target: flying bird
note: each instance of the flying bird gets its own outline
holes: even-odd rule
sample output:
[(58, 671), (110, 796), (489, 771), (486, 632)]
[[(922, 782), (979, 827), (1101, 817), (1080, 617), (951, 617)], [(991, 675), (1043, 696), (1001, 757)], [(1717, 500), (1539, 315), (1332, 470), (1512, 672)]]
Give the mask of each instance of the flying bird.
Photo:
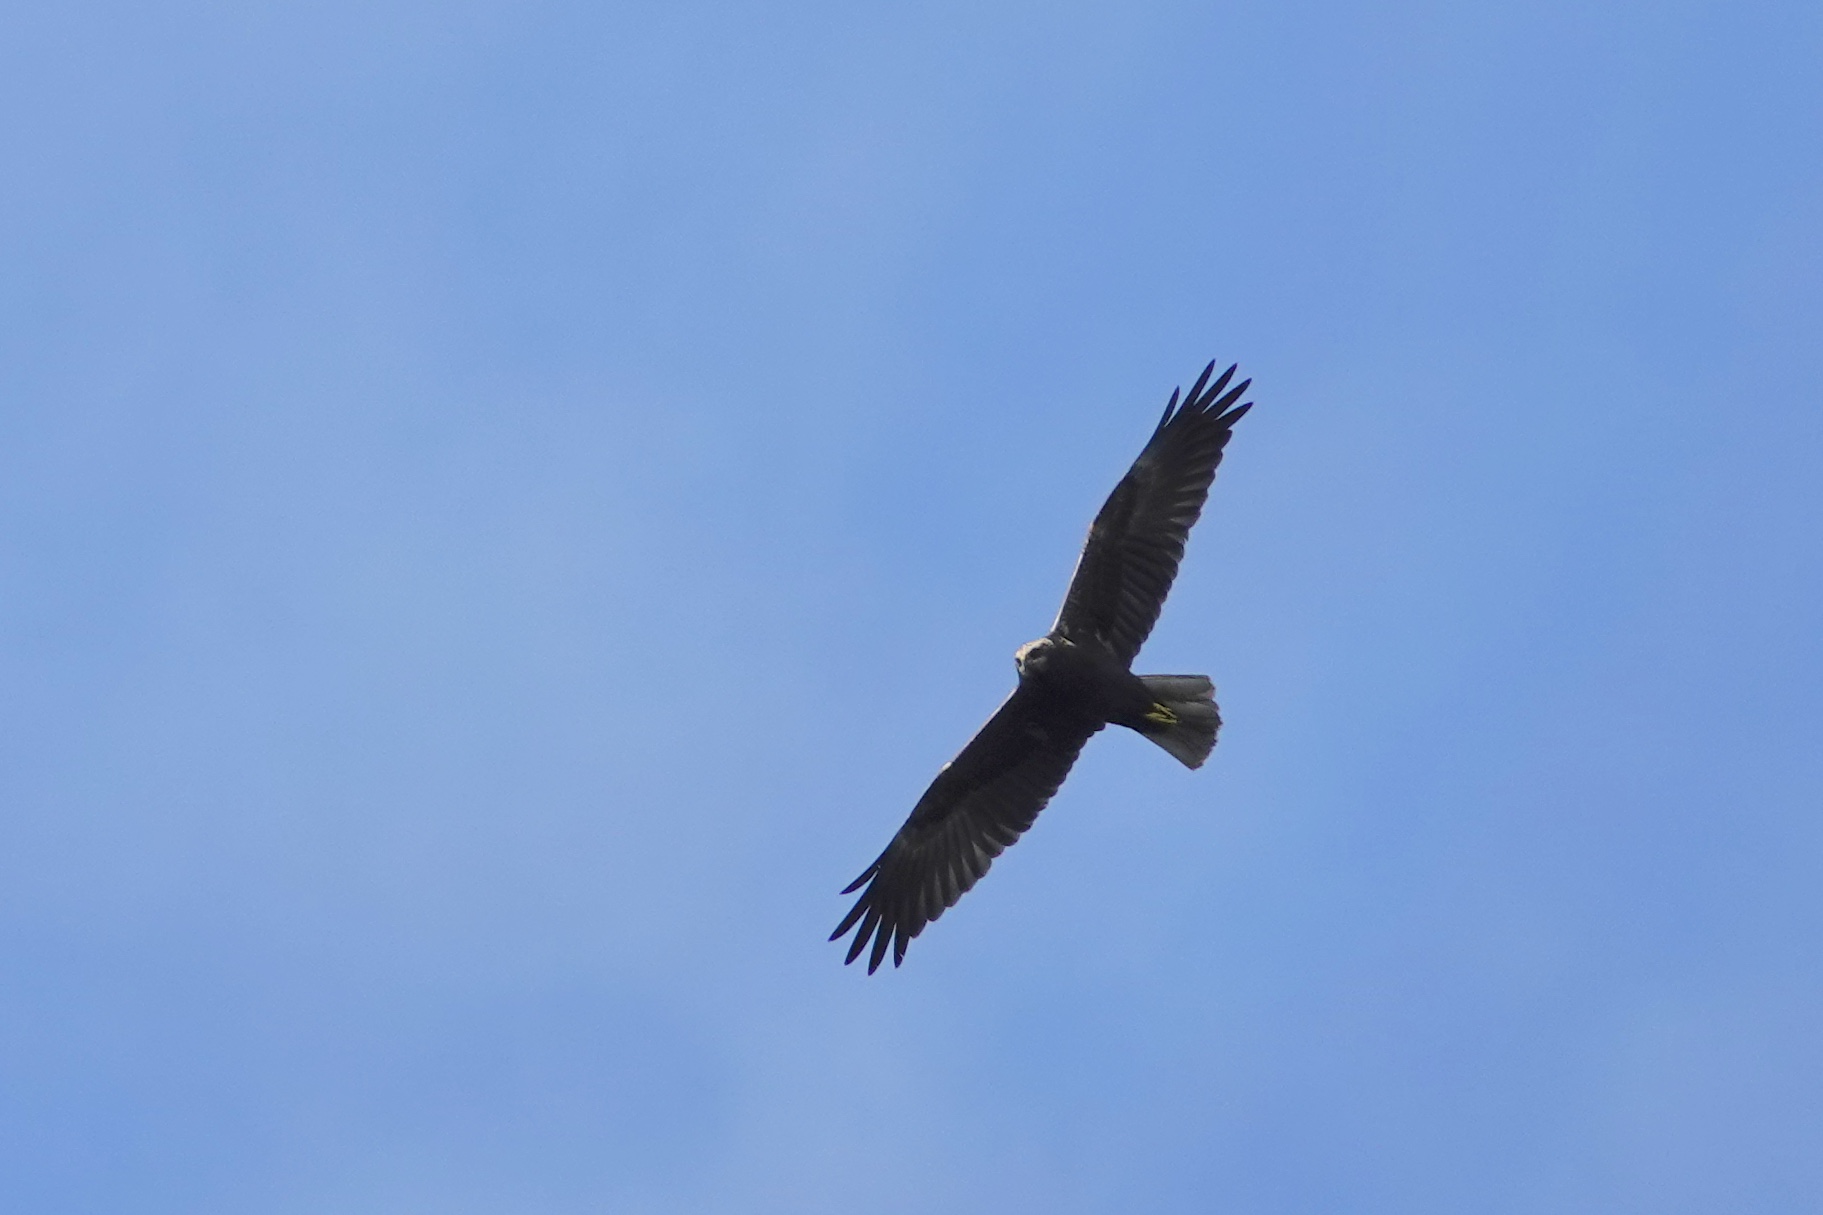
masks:
[(902, 963), (908, 944), (985, 875), (994, 858), (1019, 838), (1058, 790), (1087, 740), (1110, 722), (1138, 731), (1192, 770), (1207, 760), (1221, 723), (1210, 678), (1204, 675), (1135, 675), (1129, 668), (1160, 614), (1234, 425), (1252, 405), (1237, 404), (1251, 380), (1228, 387), (1236, 366), (1210, 382), (1212, 361), (1182, 401), (1175, 389), (1150, 440), (1096, 515), (1057, 619), (1045, 636), (1020, 647), (1015, 654), (1018, 686), (969, 743), (940, 771), (883, 853), (842, 894), (862, 893), (829, 939), (855, 931), (845, 962), (868, 952), (868, 973), (876, 971), (890, 949), (895, 967)]

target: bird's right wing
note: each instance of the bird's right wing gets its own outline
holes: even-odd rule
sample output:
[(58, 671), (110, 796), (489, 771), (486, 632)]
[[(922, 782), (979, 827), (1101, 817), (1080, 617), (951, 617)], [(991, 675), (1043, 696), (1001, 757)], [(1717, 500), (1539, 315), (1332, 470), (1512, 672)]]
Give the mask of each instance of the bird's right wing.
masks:
[(1210, 384), (1211, 362), (1180, 405), (1175, 390), (1150, 441), (1106, 501), (1092, 525), (1054, 629), (1077, 642), (1096, 637), (1124, 663), (1130, 664), (1157, 620), (1181, 562), (1188, 533), (1198, 519), (1233, 425), (1251, 406), (1235, 404), (1251, 383), (1245, 380), (1228, 390), (1234, 366)]
[(1084, 744), (1100, 726), (1062, 725), (1042, 710), (1041, 697), (1021, 685), (952, 761), (944, 766), (881, 856), (842, 893), (867, 887), (830, 939), (835, 940), (859, 925), (845, 960), (851, 963), (872, 943), (867, 971), (875, 972), (891, 946), (895, 966), (901, 963), (909, 941), (956, 902), (987, 871), (993, 859), (1027, 830), (1064, 780)]

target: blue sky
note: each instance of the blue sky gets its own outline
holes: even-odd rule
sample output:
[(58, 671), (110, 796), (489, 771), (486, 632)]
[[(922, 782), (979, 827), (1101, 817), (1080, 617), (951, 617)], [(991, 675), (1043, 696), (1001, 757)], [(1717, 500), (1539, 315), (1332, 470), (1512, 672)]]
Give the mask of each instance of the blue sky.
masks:
[[(1812, 4), (417, 5), (15, 5), (0, 21), (0, 1200), (32, 1213), (1105, 1212), (1811, 1212), (1823, 1207), (1823, 488), (1823, 10)], [(1087, 523), (1178, 385), (1210, 359), (1238, 360), (1257, 386), (1143, 670), (1211, 672), (1229, 725), (1209, 766), (1192, 774), (1133, 736), (1101, 736), (1034, 831), (891, 972), (868, 979), (825, 942), (849, 882), (1012, 683), (1011, 651), (1049, 625)]]

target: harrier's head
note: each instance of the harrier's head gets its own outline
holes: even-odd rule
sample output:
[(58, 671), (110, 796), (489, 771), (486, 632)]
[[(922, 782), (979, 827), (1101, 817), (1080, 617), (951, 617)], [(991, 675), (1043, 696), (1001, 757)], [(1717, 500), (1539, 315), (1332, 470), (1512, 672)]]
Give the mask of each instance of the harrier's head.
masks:
[(1042, 671), (1050, 660), (1057, 644), (1053, 638), (1046, 636), (1023, 645), (1015, 652), (1015, 663), (1017, 672), (1022, 678)]

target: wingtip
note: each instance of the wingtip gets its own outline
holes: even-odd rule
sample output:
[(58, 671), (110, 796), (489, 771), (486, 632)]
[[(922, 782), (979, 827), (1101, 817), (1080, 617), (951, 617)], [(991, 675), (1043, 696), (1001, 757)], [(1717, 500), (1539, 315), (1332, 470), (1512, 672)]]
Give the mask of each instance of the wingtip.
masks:
[(1179, 390), (1174, 388), (1156, 429), (1162, 429), (1170, 420), (1178, 404), (1179, 398)]
[(1218, 421), (1229, 428), (1252, 407), (1253, 402), (1245, 402), (1236, 407), (1234, 402), (1244, 395), (1251, 381), (1244, 381), (1217, 403), (1214, 412)]
[(839, 893), (843, 895), (851, 894), (858, 890), (878, 873), (880, 868), (880, 859), (872, 863), (858, 877)]
[(1215, 361), (1211, 360), (1201, 373), (1187, 395), (1186, 400), (1189, 405), (1193, 406), (1197, 402), (1214, 370)]
[(1204, 399), (1209, 400), (1220, 396), (1232, 377), (1238, 369), (1238, 363), (1229, 366), (1209, 387), (1204, 395)]
[(864, 904), (858, 902), (844, 917), (828, 939), (832, 942), (837, 941), (849, 932), (864, 911)]
[[(852, 964), (863, 951), (879, 925), (881, 918), (879, 910), (868, 905), (847, 951), (844, 964)], [(854, 913), (852, 912), (838, 933), (845, 931), (854, 922)], [(865, 905), (864, 900), (855, 910), (859, 910)]]

